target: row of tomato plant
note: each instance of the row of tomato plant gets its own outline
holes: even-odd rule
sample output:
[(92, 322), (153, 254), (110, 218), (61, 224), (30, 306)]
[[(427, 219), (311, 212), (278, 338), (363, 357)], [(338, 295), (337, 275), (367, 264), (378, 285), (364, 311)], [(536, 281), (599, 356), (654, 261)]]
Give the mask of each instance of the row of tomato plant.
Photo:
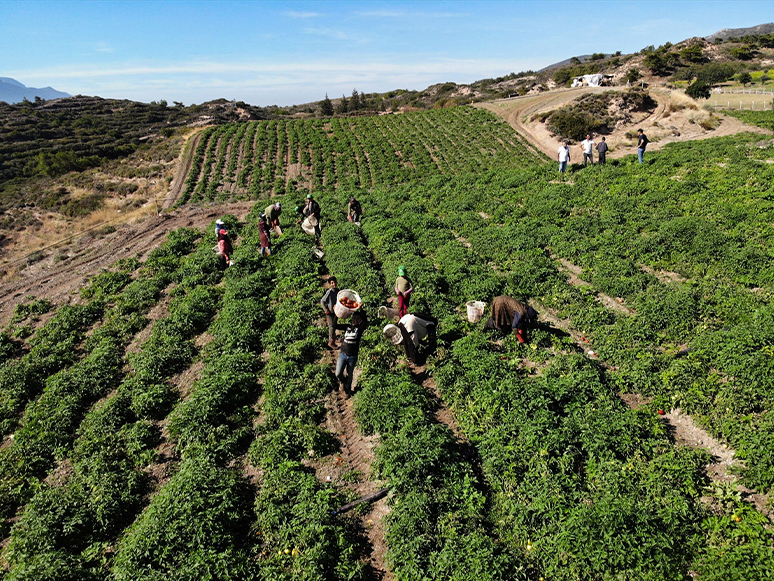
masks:
[[(738, 499), (723, 507), (721, 514), (714, 514), (698, 501), (707, 478), (702, 472), (705, 455), (672, 446), (651, 408), (633, 413), (616, 397), (614, 381), (593, 361), (573, 353), (558, 356), (538, 378), (512, 364), (522, 359), (552, 359), (551, 351), (568, 348), (539, 330), (532, 339), (537, 351), (530, 351), (509, 338), (499, 347), (476, 331), (452, 343), (449, 353), (440, 355), (434, 365), (439, 387), (459, 419), (461, 426), (481, 452), (487, 478), (496, 492), (491, 518), (498, 523), (498, 534), (512, 553), (527, 556), (526, 571), (552, 578), (571, 578), (623, 574), (641, 579), (685, 574), (691, 566), (708, 578), (725, 578), (731, 571), (744, 577), (764, 575), (772, 559), (771, 536), (765, 529), (766, 518)], [(389, 226), (379, 226), (379, 210), (373, 210), (365, 229), (384, 232), (383, 240), (369, 235), (375, 249), (395, 244), (398, 262), (408, 255), (406, 239), (416, 238), (425, 253), (433, 256), (440, 273), (450, 272), (450, 281), (468, 281), (471, 272), (459, 277), (460, 266), (483, 261), (449, 237), (448, 231), (432, 234), (434, 220), (427, 218), (426, 209), (414, 202), (400, 204), (391, 191), (377, 202), (401, 217)], [(490, 273), (476, 272), (480, 284), (473, 295), (463, 285), (449, 284), (448, 296), (462, 302), (473, 297), (490, 299), (503, 279)], [(604, 538), (604, 547), (594, 542)]]
[[(167, 242), (152, 252), (138, 278), (126, 287), (106, 315), (104, 323), (89, 339), (95, 346), (83, 362), (52, 377), (40, 399), (30, 405), (12, 446), (4, 450), (3, 463), (4, 503), (8, 510), (30, 499), (12, 533), (5, 557), (10, 567), (9, 579), (77, 578), (92, 574), (106, 559), (104, 552), (111, 538), (127, 524), (145, 492), (144, 480), (136, 468), (149, 462), (158, 434), (151, 422), (171, 401), (169, 386), (163, 384), (164, 374), (180, 368), (191, 355), (191, 346), (185, 344), (185, 338), (173, 335), (178, 330), (188, 328), (207, 313), (201, 296), (192, 299), (182, 294), (185, 286), (178, 286), (170, 317), (158, 322), (141, 352), (131, 357), (133, 373), (122, 380), (122, 349), (147, 322), (144, 314), (158, 301), (164, 288), (182, 277), (186, 269), (178, 267), (199, 236), (194, 230), (184, 229), (171, 233)], [(73, 476), (64, 471), (63, 482), (42, 480), (57, 463), (72, 466)], [(90, 404), (113, 389), (117, 392), (92, 410)]]
[[(239, 175), (233, 196), (256, 199), (270, 193), (277, 195), (295, 193), (299, 187), (306, 190), (341, 186), (366, 187), (383, 183), (401, 183), (436, 173), (458, 173), (496, 166), (514, 166), (529, 155), (528, 150), (503, 121), (485, 111), (468, 107), (461, 107), (454, 110), (348, 119), (280, 120), (223, 126), (203, 133), (180, 203), (230, 198), (234, 176)], [(296, 177), (290, 178), (288, 164), (299, 165)], [(447, 138), (447, 134), (460, 135), (458, 139)]]

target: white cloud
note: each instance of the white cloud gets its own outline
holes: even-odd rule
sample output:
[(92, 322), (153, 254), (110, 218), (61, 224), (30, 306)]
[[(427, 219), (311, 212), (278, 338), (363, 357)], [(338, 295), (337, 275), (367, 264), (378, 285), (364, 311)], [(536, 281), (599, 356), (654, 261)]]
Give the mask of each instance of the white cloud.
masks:
[(101, 53), (111, 53), (115, 52), (115, 48), (105, 42), (98, 42), (95, 48), (95, 51)]
[(27, 83), (50, 84), (68, 92), (149, 101), (161, 98), (186, 102), (201, 102), (222, 97), (264, 105), (274, 103), (285, 105), (319, 100), (326, 92), (332, 96), (351, 93), (353, 87), (369, 92), (404, 88), (421, 90), (434, 83), (449, 81), (463, 83), (516, 71), (539, 67), (537, 62), (490, 59), (441, 59), (428, 55), (410, 55), (390, 60), (372, 60), (364, 62), (333, 60), (322, 60), (307, 62), (262, 62), (250, 61), (225, 63), (213, 61), (104, 67), (85, 66), (53, 67), (49, 69), (9, 71), (10, 77), (24, 78)]
[(322, 15), (319, 13), (308, 11), (287, 11), (283, 13), (290, 18), (299, 19), (306, 19), (319, 17)]
[(393, 11), (387, 10), (378, 11), (356, 12), (354, 15), (365, 18), (411, 18), (415, 19), (422, 18), (428, 19), (441, 18), (455, 18), (469, 16), (465, 13), (445, 12), (420, 12), (396, 10)]
[(365, 44), (370, 40), (356, 36), (339, 29), (318, 27), (307, 27), (301, 30), (302, 32), (309, 35), (333, 39), (339, 41), (355, 42)]

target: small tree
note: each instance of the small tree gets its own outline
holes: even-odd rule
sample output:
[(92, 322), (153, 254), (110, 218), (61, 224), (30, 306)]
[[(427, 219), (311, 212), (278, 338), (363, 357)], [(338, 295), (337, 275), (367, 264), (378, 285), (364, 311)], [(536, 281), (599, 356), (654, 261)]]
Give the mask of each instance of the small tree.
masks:
[(730, 49), (731, 56), (737, 59), (742, 60), (749, 60), (753, 58), (753, 51), (752, 47), (748, 46), (743, 46)]
[(349, 105), (350, 110), (354, 111), (361, 108), (361, 97), (359, 93), (356, 88), (353, 88), (351, 99)]
[(334, 109), (333, 105), (326, 92), (326, 94), (324, 99), (321, 103), (320, 109), (323, 116), (332, 116), (334, 113)]
[(761, 85), (765, 85), (765, 83), (771, 79), (767, 74), (763, 74), (760, 78), (760, 81)]
[(347, 99), (345, 95), (342, 95), (342, 98), (338, 105), (336, 109), (336, 113), (341, 114), (347, 113), (349, 109), (348, 103)]
[(641, 75), (637, 69), (631, 68), (627, 73), (625, 78), (627, 82), (631, 83), (635, 82), (641, 78)]
[(738, 82), (739, 82), (745, 86), (751, 83), (752, 82), (752, 78), (749, 72), (745, 71), (744, 71), (739, 74), (738, 78)]
[(694, 99), (709, 99), (711, 94), (711, 90), (710, 85), (701, 81), (697, 80), (686, 88), (686, 95), (687, 95)]

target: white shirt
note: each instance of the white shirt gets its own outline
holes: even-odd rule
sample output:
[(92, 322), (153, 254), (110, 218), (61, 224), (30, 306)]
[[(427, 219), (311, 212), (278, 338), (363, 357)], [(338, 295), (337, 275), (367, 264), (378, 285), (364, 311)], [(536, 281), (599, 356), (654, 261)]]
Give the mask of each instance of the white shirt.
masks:
[(586, 139), (581, 143), (584, 153), (589, 154), (591, 154), (593, 150), (595, 143), (592, 139)]
[(559, 155), (558, 160), (560, 162), (565, 162), (568, 160), (570, 152), (569, 147), (565, 147), (564, 145), (559, 147), (558, 152)]
[(418, 347), (421, 340), (428, 335), (427, 326), (433, 323), (427, 321), (410, 314), (405, 314), (398, 322), (404, 326), (411, 337), (415, 347)]

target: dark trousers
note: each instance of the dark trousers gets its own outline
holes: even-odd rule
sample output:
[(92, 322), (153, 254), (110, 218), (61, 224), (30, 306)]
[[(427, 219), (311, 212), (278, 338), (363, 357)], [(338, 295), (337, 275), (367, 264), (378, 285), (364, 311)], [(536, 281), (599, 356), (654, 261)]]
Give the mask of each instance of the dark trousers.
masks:
[(337, 316), (332, 312), (326, 315), (328, 325), (329, 333), (329, 343), (335, 342), (336, 336), (335, 331), (335, 327), (337, 323)]
[(593, 164), (593, 153), (585, 153), (584, 151), (583, 156), (583, 162), (584, 168), (587, 164), (587, 160), (592, 166)]
[(606, 162), (606, 152), (600, 152), (598, 155), (598, 164), (605, 164)]

